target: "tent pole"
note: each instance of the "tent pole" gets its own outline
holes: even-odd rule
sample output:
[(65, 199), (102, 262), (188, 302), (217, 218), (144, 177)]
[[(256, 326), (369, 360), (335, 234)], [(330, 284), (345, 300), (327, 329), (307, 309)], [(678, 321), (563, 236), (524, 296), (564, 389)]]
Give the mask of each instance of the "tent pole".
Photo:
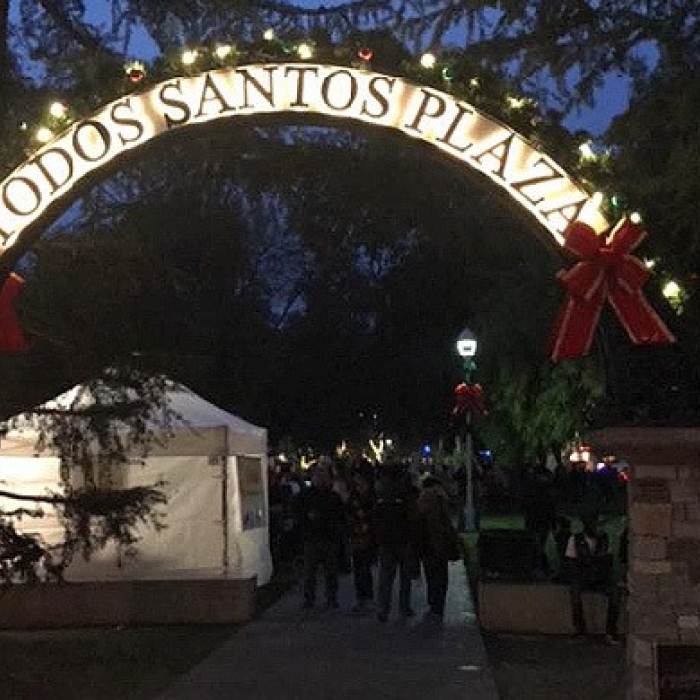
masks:
[(228, 483), (228, 459), (230, 450), (229, 447), (229, 426), (224, 426), (224, 455), (222, 461), (222, 513), (223, 535), (223, 575), (227, 578), (229, 571), (229, 532)]

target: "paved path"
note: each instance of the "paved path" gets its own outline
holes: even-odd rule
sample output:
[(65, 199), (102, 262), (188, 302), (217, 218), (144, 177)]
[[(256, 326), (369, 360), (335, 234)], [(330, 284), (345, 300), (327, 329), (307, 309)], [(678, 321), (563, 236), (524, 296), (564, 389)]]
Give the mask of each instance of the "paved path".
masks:
[(499, 700), (471, 604), (463, 564), (450, 564), (450, 585), (445, 620), (442, 625), (423, 621), (425, 592), (422, 585), (414, 582), (413, 603), (417, 616), (408, 622), (400, 621), (394, 612), (386, 624), (378, 623), (373, 615), (352, 613), (351, 576), (341, 578), (340, 610), (302, 611), (299, 590), (289, 592), (260, 618), (250, 623), (165, 692), (161, 700), (232, 698), (239, 700), (407, 700), (431, 698), (438, 700)]

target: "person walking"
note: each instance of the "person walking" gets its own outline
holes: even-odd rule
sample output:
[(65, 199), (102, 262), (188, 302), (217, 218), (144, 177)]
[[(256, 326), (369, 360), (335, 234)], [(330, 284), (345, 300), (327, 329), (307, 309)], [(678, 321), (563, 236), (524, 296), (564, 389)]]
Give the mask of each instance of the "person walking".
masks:
[(420, 552), (427, 584), (427, 600), (429, 607), (429, 613), (437, 619), (443, 619), (448, 583), (448, 562), (459, 558), (460, 554), (457, 534), (450, 517), (449, 499), (440, 481), (430, 476), (423, 483), (422, 491), (418, 500), (418, 510), (420, 517)]
[(350, 525), (350, 540), (352, 555), (352, 565), (356, 598), (355, 612), (362, 612), (373, 601), (374, 593), (372, 566), (376, 556), (376, 547), (373, 520), (373, 512), (375, 499), (371, 485), (363, 473), (354, 473), (352, 487), (348, 504), (348, 509)]
[[(346, 509), (350, 498), (352, 486), (345, 465), (341, 463), (334, 463), (330, 458), (322, 457), (321, 459), (328, 467), (331, 475), (332, 483), (332, 490), (337, 493)], [(347, 519), (345, 519), (345, 526), (340, 534), (338, 542), (339, 549), (338, 558), (338, 566), (340, 574), (348, 574), (352, 572), (350, 534)]]
[(314, 469), (310, 488), (299, 495), (299, 520), (302, 532), (304, 564), (304, 608), (313, 608), (316, 599), (317, 571), (320, 565), (324, 568), (326, 603), (328, 608), (338, 608), (337, 593), (340, 543), (345, 524), (344, 506), (340, 497), (332, 489), (332, 479), (328, 469), (321, 466)]
[(380, 480), (374, 515), (376, 538), (379, 551), (379, 577), (377, 603), (377, 619), (381, 622), (387, 622), (390, 611), (393, 586), (397, 569), (399, 570), (399, 610), (402, 617), (410, 617), (414, 615), (411, 605), (411, 580), (416, 575), (418, 566), (417, 553), (417, 514), (414, 494), (408, 473), (398, 465), (388, 465), (383, 468), (383, 474)]

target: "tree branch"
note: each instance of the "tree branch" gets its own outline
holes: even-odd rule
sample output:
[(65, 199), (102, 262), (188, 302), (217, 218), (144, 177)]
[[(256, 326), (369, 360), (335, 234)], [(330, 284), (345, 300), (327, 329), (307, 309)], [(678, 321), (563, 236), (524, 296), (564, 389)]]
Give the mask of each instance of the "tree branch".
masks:
[(98, 51), (104, 48), (101, 41), (85, 26), (79, 23), (73, 21), (56, 0), (40, 0), (41, 6), (57, 26), (82, 46), (93, 51)]
[(293, 17), (298, 16), (321, 17), (333, 15), (347, 16), (355, 13), (359, 14), (383, 11), (395, 13), (390, 0), (374, 0), (370, 2), (366, 0), (356, 0), (339, 5), (328, 7), (322, 5), (316, 8), (308, 8), (293, 4), (271, 0), (264, 1), (259, 4), (262, 10), (275, 13), (280, 15)]
[(15, 500), (32, 501), (32, 502), (52, 504), (65, 504), (69, 502), (69, 499), (59, 496), (24, 495), (2, 490), (0, 490), (0, 497)]

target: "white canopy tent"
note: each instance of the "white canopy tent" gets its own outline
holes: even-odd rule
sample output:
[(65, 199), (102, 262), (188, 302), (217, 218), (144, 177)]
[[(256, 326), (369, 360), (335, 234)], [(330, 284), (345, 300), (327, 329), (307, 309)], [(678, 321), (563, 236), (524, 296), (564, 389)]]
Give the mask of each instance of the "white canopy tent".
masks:
[[(268, 583), (272, 570), (269, 543), (267, 503), (267, 431), (221, 409), (184, 387), (174, 385), (168, 392), (168, 406), (179, 418), (170, 429), (172, 434), (163, 445), (154, 445), (145, 461), (135, 458), (130, 464), (117, 469), (112, 482), (115, 489), (166, 483), (162, 488), (169, 501), (159, 509), (164, 513), (164, 529), (157, 531), (151, 527), (138, 526), (137, 556), (128, 557), (113, 543), (86, 562), (78, 555), (66, 572), (66, 579), (77, 581), (202, 578), (246, 578), (257, 576), (258, 586)], [(0, 440), (0, 489), (26, 495), (59, 491), (59, 459), (49, 454), (35, 455), (37, 433), (31, 417), (17, 420), (18, 426)], [(44, 518), (23, 518), (15, 524), (19, 531), (40, 534), (47, 544), (58, 544), (64, 534), (52, 506), (43, 506)], [(49, 402), (49, 406), (69, 406), (83, 390), (78, 386)], [(36, 509), (36, 503), (0, 498), (0, 510), (10, 511), (20, 507)], [(163, 425), (153, 424), (155, 431), (163, 434)]]

